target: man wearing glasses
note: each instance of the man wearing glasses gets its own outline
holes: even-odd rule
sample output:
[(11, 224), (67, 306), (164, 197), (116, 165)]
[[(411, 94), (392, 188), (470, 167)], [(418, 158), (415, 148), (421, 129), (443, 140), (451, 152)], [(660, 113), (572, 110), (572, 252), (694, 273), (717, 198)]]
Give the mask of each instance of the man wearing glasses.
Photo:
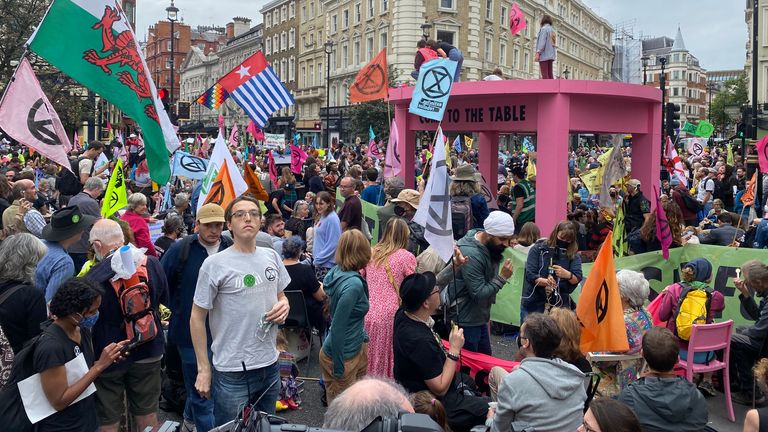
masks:
[(510, 215), (501, 211), (493, 211), (484, 221), (484, 230), (475, 229), (470, 231), (457, 242), (462, 254), (472, 258), (456, 274), (456, 278), (447, 289), (449, 298), (448, 319), (457, 323), (463, 328), (466, 341), (464, 348), (474, 352), (492, 355), (489, 330), (490, 308), (495, 303), (496, 295), (512, 275), (513, 269), (511, 260), (505, 260), (500, 272), (499, 266), (503, 259), (503, 254), (514, 235), (514, 222)]
[[(256, 246), (255, 239), (261, 225), (261, 215), (257, 199), (241, 195), (226, 208), (225, 219), (233, 238), (233, 246), (206, 259), (200, 269), (190, 322), (191, 335), (197, 361), (198, 373), (195, 388), (202, 397), (213, 398), (215, 425), (219, 426), (235, 419), (243, 406), (256, 403), (255, 409), (273, 414), (280, 387), (276, 334), (278, 325), (283, 324), (289, 313), (289, 303), (283, 291), (291, 280), (278, 253), (271, 249)], [(206, 319), (207, 317), (212, 338), (213, 367), (208, 363)]]
[(347, 176), (342, 179), (339, 186), (341, 195), (345, 198), (344, 204), (338, 214), (340, 221), (342, 232), (352, 229), (356, 229), (361, 230), (362, 222), (362, 205), (359, 197), (356, 193), (355, 186), (355, 182), (353, 178)]

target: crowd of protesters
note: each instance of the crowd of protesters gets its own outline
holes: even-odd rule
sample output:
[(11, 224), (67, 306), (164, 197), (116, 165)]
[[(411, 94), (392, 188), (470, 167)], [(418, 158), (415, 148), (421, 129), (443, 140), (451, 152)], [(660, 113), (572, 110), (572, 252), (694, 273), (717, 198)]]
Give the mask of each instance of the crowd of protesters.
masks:
[[(397, 177), (383, 178), (382, 165), (360, 145), (329, 149), (325, 156), (312, 147), (300, 173), (285, 166), (274, 184), (270, 178), (267, 150), (251, 144), (245, 153), (233, 146), (229, 149), (239, 167), (250, 162), (270, 197), (262, 203), (246, 193), (223, 208), (213, 203), (197, 207), (198, 188), (194, 181), (175, 177), (168, 192), (152, 184), (141, 147), (132, 145), (125, 173), (129, 192), (126, 208), (109, 219), (100, 218), (101, 200), (121, 144), (93, 142), (72, 158), (73, 175), (17, 148), (7, 150), (0, 179), (0, 328), (10, 350), (19, 355), (31, 340), (37, 345), (32, 358), (46, 397), (57, 413), (39, 423), (40, 430), (117, 430), (126, 411), (140, 428), (157, 426), (163, 364), (176, 357), (186, 393), (183, 430), (208, 430), (237, 418), (238, 407), (258, 399), (257, 409), (273, 413), (282, 395), (278, 327), (287, 320), (291, 306), (284, 291), (302, 291), (311, 324), (323, 338), (319, 356), (326, 403), (332, 404), (366, 374), (393, 380), (414, 395), (413, 404), (456, 432), (486, 423), (492, 430), (607, 430), (620, 421), (630, 430), (701, 430), (708, 417), (703, 397), (717, 394), (724, 384), (706, 373), (693, 385), (672, 373), (679, 358), (687, 359), (687, 342), (678, 337), (675, 321), (682, 294), (692, 286), (711, 293), (712, 264), (703, 257), (683, 264), (682, 281), (666, 288), (660, 314), (667, 328), (654, 327), (645, 307), (650, 293), (643, 274), (622, 269), (618, 276), (630, 350), (648, 363), (642, 379), (615, 392), (619, 402), (597, 399), (588, 406), (585, 382), (592, 367), (578, 347), (579, 332), (572, 295), (585, 279), (581, 263), (592, 258), (620, 218), (632, 254), (660, 250), (651, 202), (654, 188), (628, 176), (609, 188), (611, 206), (601, 205), (598, 193), (581, 180), (586, 171), (600, 168), (603, 149), (593, 144), (572, 148), (568, 167), (572, 192), (567, 203), (568, 217), (543, 236), (535, 222), (535, 151), (500, 151), (496, 201), (481, 192), (477, 148), (451, 153), (450, 201), (455, 248), (451, 264), (441, 260), (413, 218), (420, 205), (432, 153), (425, 148), (416, 153), (416, 182), (411, 185)], [(675, 247), (696, 243), (761, 248), (768, 247), (768, 219), (759, 218), (759, 205), (740, 206), (749, 179), (738, 155), (728, 164), (725, 149), (713, 149), (698, 157), (682, 154), (689, 178), (685, 187), (677, 176), (661, 182), (660, 199), (669, 221)], [(743, 308), (756, 323), (735, 333), (731, 345), (731, 375), (737, 403), (764, 402), (761, 392), (752, 390), (752, 367), (762, 355), (768, 323), (768, 302), (753, 300), (768, 291), (768, 269), (764, 259), (744, 263), (735, 282)], [(490, 311), (495, 299), (516, 271), (524, 273), (520, 304), (519, 367), (510, 373), (494, 370), (487, 395), (455, 367), (463, 350), (491, 355)], [(136, 345), (126, 332), (122, 300), (114, 282), (121, 270), (119, 249), (128, 244), (145, 283), (154, 326), (168, 331)], [(372, 248), (370, 226), (363, 215), (363, 201), (377, 206), (381, 233)], [(65, 365), (82, 353), (89, 370), (78, 382), (67, 382)], [(712, 322), (725, 306), (722, 294), (714, 291), (705, 322)], [(515, 268), (504, 254), (508, 247), (528, 255), (524, 268)], [(720, 353), (693, 356), (693, 362), (706, 363)], [(150, 227), (162, 222), (162, 235), (152, 239)], [(98, 391), (77, 400), (92, 383)], [(629, 166), (632, 148), (621, 147)], [(450, 47), (436, 47), (451, 56)]]

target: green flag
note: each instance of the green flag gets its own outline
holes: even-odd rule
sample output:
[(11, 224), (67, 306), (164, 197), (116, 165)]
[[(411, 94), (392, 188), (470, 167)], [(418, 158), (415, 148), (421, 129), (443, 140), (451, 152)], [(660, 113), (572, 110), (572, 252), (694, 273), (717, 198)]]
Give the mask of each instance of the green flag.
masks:
[(118, 158), (109, 181), (103, 201), (101, 213), (104, 218), (108, 218), (117, 211), (127, 206), (127, 190), (124, 178), (122, 160)]
[(681, 130), (683, 132), (689, 133), (691, 134), (695, 134), (696, 130), (696, 125), (693, 124), (689, 122), (686, 122), (683, 126)]
[(729, 142), (727, 145), (727, 165), (734, 166), (735, 163), (733, 153), (732, 144)]
[(45, 16), (30, 40), (29, 49), (86, 87), (103, 97), (137, 122), (142, 131), (151, 178), (158, 183), (165, 184), (170, 176), (169, 154), (180, 146), (172, 125), (158, 97), (156, 88), (129, 22), (115, 0), (54, 0)]
[(711, 137), (714, 131), (714, 126), (709, 122), (705, 120), (701, 120), (697, 125), (694, 135), (698, 137), (707, 138)]

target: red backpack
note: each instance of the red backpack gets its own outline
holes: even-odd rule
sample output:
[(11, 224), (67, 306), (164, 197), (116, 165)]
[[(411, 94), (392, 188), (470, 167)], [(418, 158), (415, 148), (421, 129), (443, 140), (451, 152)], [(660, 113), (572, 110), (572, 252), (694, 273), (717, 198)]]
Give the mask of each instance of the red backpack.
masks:
[(135, 275), (129, 279), (120, 279), (111, 282), (116, 294), (123, 315), (126, 334), (131, 344), (140, 345), (152, 340), (156, 337), (159, 331), (154, 310), (151, 304), (150, 291), (148, 285), (148, 275), (146, 265), (147, 258), (144, 256)]

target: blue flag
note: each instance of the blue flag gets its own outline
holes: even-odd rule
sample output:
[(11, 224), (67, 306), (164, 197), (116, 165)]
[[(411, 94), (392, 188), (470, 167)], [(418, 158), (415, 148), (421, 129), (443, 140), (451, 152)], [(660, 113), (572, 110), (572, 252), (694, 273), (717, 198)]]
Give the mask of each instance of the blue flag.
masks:
[(373, 129), (372, 130), (372, 126), (369, 125), (369, 141), (373, 141), (375, 139), (375, 135)]
[(160, 210), (162, 211), (166, 211), (173, 207), (173, 201), (171, 195), (171, 185), (169, 182), (165, 187), (162, 204)]
[(314, 134), (313, 137), (313, 147), (317, 149), (317, 148), (321, 148), (319, 146), (318, 138), (317, 140), (318, 135), (316, 134)]
[(182, 151), (178, 151), (174, 154), (173, 163), (172, 175), (185, 177), (190, 179), (199, 180), (204, 179), (208, 165), (208, 160), (194, 156)]
[(534, 147), (529, 137), (527, 137), (527, 136), (523, 138), (523, 151), (526, 153), (532, 151), (534, 151)]
[(438, 121), (442, 120), (447, 104), (453, 82), (453, 76), (456, 71), (457, 62), (452, 60), (443, 58), (432, 60), (423, 64), (419, 71), (419, 77), (413, 92), (412, 100), (409, 108), (409, 112), (423, 117)]
[(461, 141), (461, 135), (457, 135), (453, 143), (453, 146), (454, 150), (457, 154), (462, 152)]

